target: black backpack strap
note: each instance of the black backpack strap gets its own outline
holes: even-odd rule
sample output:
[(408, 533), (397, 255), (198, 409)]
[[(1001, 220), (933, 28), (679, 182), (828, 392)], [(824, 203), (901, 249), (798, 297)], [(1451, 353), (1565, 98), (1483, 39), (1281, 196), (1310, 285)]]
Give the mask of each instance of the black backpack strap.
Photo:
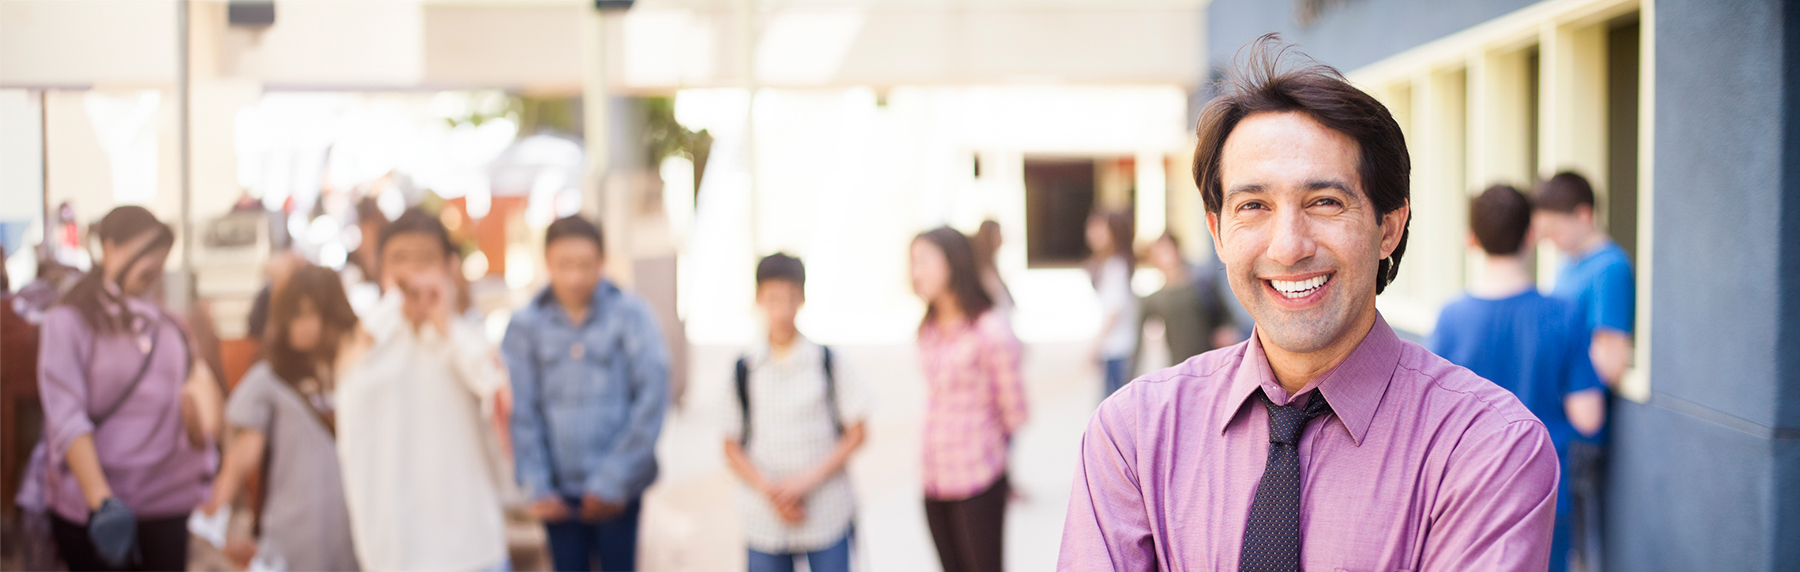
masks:
[(825, 383), (825, 396), (827, 408), (835, 431), (840, 436), (845, 432), (838, 405), (835, 374), (833, 360), (833, 355), (830, 348), (826, 346), (820, 346), (823, 354), (822, 360)]
[(741, 417), (741, 431), (739, 441), (740, 445), (747, 446), (751, 427), (750, 420), (748, 376), (748, 356), (742, 356), (736, 361), (735, 372), (735, 385)]

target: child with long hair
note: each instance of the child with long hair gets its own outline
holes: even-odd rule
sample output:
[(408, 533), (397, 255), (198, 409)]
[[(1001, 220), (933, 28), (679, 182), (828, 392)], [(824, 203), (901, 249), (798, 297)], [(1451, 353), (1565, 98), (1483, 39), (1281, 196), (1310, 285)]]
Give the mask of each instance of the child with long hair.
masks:
[(1028, 417), (1021, 377), (1021, 346), (1003, 312), (993, 311), (994, 302), (982, 286), (969, 238), (954, 229), (942, 227), (920, 234), (911, 244), (911, 278), (915, 293), (928, 304), (918, 337), (919, 356), (928, 385), (923, 455), (925, 506), (928, 523), (945, 572), (1002, 571), (1002, 556), (1005, 504), (1009, 489), (1005, 473), (1011, 439)]
[(357, 320), (336, 272), (308, 264), (295, 269), (272, 293), (268, 326), (262, 334), (265, 361), (253, 365), (231, 395), (226, 408), (226, 424), (234, 430), (221, 473), (203, 510), (210, 515), (236, 498), (248, 474), (262, 467), (257, 560), (269, 569), (356, 571), (358, 567), (353, 548), (336, 446), (333, 395), (337, 375), (335, 364), (341, 342), (356, 329)]

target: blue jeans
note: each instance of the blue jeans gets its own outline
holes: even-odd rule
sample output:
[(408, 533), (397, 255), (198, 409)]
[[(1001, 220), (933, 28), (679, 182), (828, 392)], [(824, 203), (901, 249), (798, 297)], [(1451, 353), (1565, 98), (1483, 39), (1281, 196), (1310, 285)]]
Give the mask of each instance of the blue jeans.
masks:
[[(641, 499), (634, 499), (613, 519), (590, 524), (583, 522), (576, 516), (562, 522), (545, 523), (553, 567), (558, 571), (636, 571), (636, 553), (641, 505)], [(581, 502), (579, 498), (564, 498), (573, 516), (579, 514)]]
[(1129, 359), (1123, 358), (1104, 359), (1105, 387), (1105, 394), (1103, 398), (1110, 396), (1129, 382)]
[(831, 546), (817, 551), (802, 553), (769, 554), (752, 549), (748, 551), (748, 572), (794, 572), (796, 559), (805, 557), (812, 572), (850, 572), (850, 541), (855, 532), (851, 531)]

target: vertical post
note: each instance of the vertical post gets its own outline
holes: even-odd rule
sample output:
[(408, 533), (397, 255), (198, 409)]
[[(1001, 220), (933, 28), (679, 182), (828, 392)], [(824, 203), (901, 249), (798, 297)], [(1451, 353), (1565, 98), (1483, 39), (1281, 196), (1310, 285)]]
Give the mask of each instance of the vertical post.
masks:
[(193, 262), (194, 245), (196, 237), (192, 220), (191, 137), (190, 105), (191, 101), (191, 75), (190, 0), (178, 0), (176, 4), (177, 12), (177, 73), (176, 84), (179, 172), (178, 186), (181, 195), (179, 220), (182, 248), (181, 264), (179, 268), (182, 285), (180, 295), (182, 304), (192, 304), (197, 290)]
[(615, 198), (616, 189), (609, 189), (611, 117), (611, 106), (607, 64), (608, 52), (607, 11), (596, 7), (586, 13), (584, 22), (583, 124), (586, 154), (586, 169), (583, 192), (590, 200), (584, 202), (583, 213), (596, 214), (608, 245), (606, 272), (609, 278), (624, 284), (630, 284), (631, 252), (626, 242), (628, 234), (622, 225), (629, 219), (623, 202)]
[(48, 89), (41, 89), (37, 91), (39, 96), (40, 155), (41, 171), (40, 184), (42, 219), (41, 230), (43, 234), (42, 243), (54, 257), (55, 251), (55, 237), (53, 213), (56, 209), (50, 202), (49, 181), (48, 112)]
[(743, 0), (739, 51), (743, 59), (743, 84), (746, 91), (745, 144), (744, 152), (748, 185), (749, 243), (755, 256), (763, 253), (759, 222), (758, 179), (754, 109), (757, 89), (756, 64), (756, 0)]

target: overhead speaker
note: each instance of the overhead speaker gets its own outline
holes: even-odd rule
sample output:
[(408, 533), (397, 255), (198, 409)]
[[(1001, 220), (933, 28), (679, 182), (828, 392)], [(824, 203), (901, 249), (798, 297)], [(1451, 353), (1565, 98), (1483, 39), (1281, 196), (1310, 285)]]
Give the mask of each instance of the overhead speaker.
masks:
[(231, 26), (254, 27), (265, 27), (272, 26), (275, 21), (275, 0), (229, 0), (228, 5), (228, 22)]
[(595, 0), (595, 7), (597, 10), (606, 11), (616, 10), (621, 11), (630, 9), (634, 3), (634, 0)]

